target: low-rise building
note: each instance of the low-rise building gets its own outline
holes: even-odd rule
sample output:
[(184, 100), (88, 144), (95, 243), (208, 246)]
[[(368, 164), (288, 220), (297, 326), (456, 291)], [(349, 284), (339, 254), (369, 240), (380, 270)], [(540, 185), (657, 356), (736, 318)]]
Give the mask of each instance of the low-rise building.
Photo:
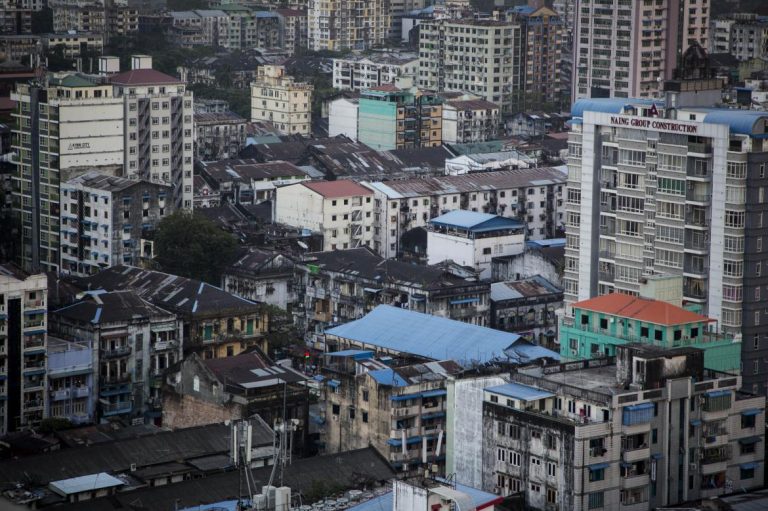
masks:
[(536, 343), (557, 351), (559, 347), (557, 340), (557, 320), (556, 311), (563, 307), (563, 290), (539, 275), (519, 280), (503, 282), (494, 282), (491, 286), (491, 327), (496, 329), (514, 332)]
[(325, 423), (321, 439), (328, 453), (357, 449), (370, 445), (374, 447), (399, 471), (413, 473), (425, 463), (437, 465), (439, 474), (444, 474), (446, 397), (446, 378), (461, 372), (461, 367), (453, 361), (447, 360), (428, 363), (391, 367), (373, 357), (373, 352), (362, 350), (345, 350), (326, 354), (322, 371), (326, 378)]
[(216, 160), (236, 157), (246, 144), (246, 119), (230, 111), (213, 113), (196, 111), (194, 115), (195, 131), (195, 159), (206, 161)]
[(185, 352), (193, 351), (200, 352), (204, 358), (215, 358), (233, 356), (252, 346), (267, 347), (263, 335), (268, 329), (268, 313), (260, 305), (203, 282), (156, 271), (142, 269), (130, 266), (113, 266), (91, 276), (81, 279), (76, 283), (84, 290), (103, 290), (107, 291), (132, 290), (145, 300), (160, 308), (176, 314), (183, 326), (181, 339)]
[(308, 377), (292, 368), (273, 364), (259, 349), (230, 357), (213, 360), (205, 360), (194, 354), (184, 359), (172, 369), (163, 390), (163, 422), (171, 428), (188, 427), (257, 415), (267, 424), (277, 429), (284, 419), (295, 427), (293, 431), (293, 445), (298, 453), (308, 447), (309, 388), (306, 384)]
[(171, 186), (155, 182), (141, 181), (106, 175), (97, 171), (91, 171), (61, 183), (61, 241), (61, 270), (72, 275), (91, 275), (103, 268), (119, 264), (139, 266), (153, 258), (153, 249), (148, 242), (160, 221), (175, 211)]
[(193, 180), (194, 195), (193, 202), (194, 209), (218, 207), (221, 203), (221, 199), (218, 187), (214, 188), (201, 174), (195, 173)]
[(442, 112), (442, 137), (443, 143), (464, 143), (483, 142), (498, 138), (501, 119), (499, 105), (482, 99), (471, 99), (467, 100), (452, 100), (444, 102)]
[(248, 252), (222, 272), (222, 289), (252, 301), (260, 302), (276, 306), (289, 312), (297, 297), (297, 288), (294, 275), (294, 260), (290, 257), (280, 253), (251, 247)]
[(217, 161), (198, 162), (196, 169), (200, 175), (205, 177), (206, 181), (211, 184), (222, 200), (238, 204), (255, 204), (274, 199), (278, 187), (309, 180), (309, 176), (304, 171), (294, 164), (284, 161), (273, 161), (262, 163), (255, 159), (226, 159)]
[(505, 495), (521, 493), (529, 508), (570, 510), (605, 509), (649, 510), (762, 486), (765, 435), (765, 398), (740, 392), (740, 376), (704, 370), (703, 351), (693, 348), (664, 349), (654, 346), (633, 344), (618, 346), (616, 358), (549, 366), (545, 371), (522, 369), (511, 374), (511, 383), (485, 388), (482, 431), (483, 460), (483, 489)]
[[(63, 53), (63, 57), (67, 59), (77, 59), (85, 56), (85, 52), (95, 55), (100, 55), (103, 53), (104, 41), (104, 36), (100, 33), (96, 33), (85, 31), (77, 33), (69, 32), (46, 34), (41, 36), (41, 40), (43, 51), (48, 52), (54, 52), (61, 48)], [(96, 69), (94, 66), (93, 70), (95, 73)], [(87, 69), (85, 62), (84, 69)]]
[(564, 317), (560, 330), (560, 354), (565, 359), (589, 359), (597, 357), (614, 355), (618, 346), (629, 343), (641, 343), (666, 348), (691, 346), (703, 350), (705, 368), (739, 374), (741, 365), (741, 342), (732, 336), (719, 333), (713, 326), (714, 320), (667, 302), (620, 293), (613, 293), (573, 303), (573, 317)]
[(327, 352), (349, 349), (360, 349), (372, 351), (378, 356), (409, 356), (421, 361), (453, 360), (463, 367), (469, 368), (488, 363), (532, 363), (536, 361), (559, 360), (560, 354), (532, 344), (516, 334), (386, 305), (380, 305), (361, 318), (326, 330), (324, 337), (315, 343), (315, 347)]
[(50, 336), (48, 342), (49, 411), (48, 416), (54, 418), (63, 418), (75, 425), (80, 425), (95, 422), (97, 417), (97, 387), (96, 382), (98, 371), (95, 362), (98, 358), (91, 340), (83, 340), (69, 341)]
[(397, 78), (408, 78), (415, 79), (417, 74), (419, 61), (416, 54), (373, 54), (371, 55), (333, 59), (333, 85), (334, 89), (360, 91), (373, 88), (387, 84), (394, 84)]
[(5, 56), (7, 60), (19, 62), (29, 62), (30, 55), (38, 55), (42, 54), (43, 49), (40, 35), (24, 34), (0, 35), (0, 52)]
[(506, 131), (508, 135), (519, 136), (540, 137), (551, 132), (559, 132), (563, 131), (565, 127), (565, 123), (569, 120), (569, 116), (554, 113), (536, 112), (520, 112), (513, 116), (506, 124)]
[(427, 264), (436, 264), (448, 260), (473, 269), (478, 272), (481, 278), (489, 279), (491, 275), (491, 261), (494, 256), (516, 255), (523, 252), (525, 240), (525, 226), (521, 221), (492, 214), (461, 210), (454, 210), (432, 219), (428, 224), (427, 245)]
[(527, 240), (523, 253), (511, 256), (494, 257), (491, 264), (492, 270), (492, 282), (519, 280), (539, 275), (562, 290), (562, 277), (565, 255), (565, 245), (566, 241), (563, 237), (545, 240)]
[(271, 123), (285, 135), (309, 135), (311, 131), (311, 112), (313, 85), (301, 82), (297, 82), (287, 74), (284, 66), (270, 65), (258, 67), (257, 76), (251, 86), (251, 122), (267, 121)]
[(374, 237), (374, 247), (384, 258), (396, 257), (400, 252), (400, 237), (413, 228), (427, 226), (429, 220), (453, 210), (460, 209), (496, 214), (518, 219), (525, 223), (529, 240), (555, 237), (563, 224), (564, 205), (563, 194), (567, 175), (556, 168), (539, 167), (453, 176), (430, 177), (392, 181), (366, 183), (375, 193), (375, 211), (379, 216), (379, 231)]
[(47, 293), (48, 282), (45, 273), (29, 274), (12, 265), (0, 266), (0, 434), (39, 426), (48, 412), (47, 334), (48, 330)]
[(336, 181), (309, 181), (277, 188), (275, 197), (273, 218), (275, 222), (309, 230), (322, 234), (324, 238), (323, 250), (331, 250), (353, 248), (372, 244), (374, 220), (373, 215), (373, 191), (355, 182), (346, 180)]
[(159, 382), (165, 370), (182, 358), (182, 326), (176, 315), (149, 303), (131, 289), (111, 292), (88, 292), (79, 302), (51, 312), (51, 330), (65, 340), (87, 342), (98, 352), (94, 358), (98, 368), (95, 392), (99, 397), (97, 414), (100, 419), (122, 419), (126, 422), (138, 418), (151, 421), (161, 417)]
[(294, 317), (308, 338), (321, 334), (328, 327), (360, 318), (380, 304), (387, 304), (402, 308), (483, 326), (489, 324), (489, 282), (480, 280), (477, 275), (463, 269), (447, 265), (437, 266), (424, 266), (383, 258), (367, 247), (352, 249), (310, 253), (295, 264), (296, 284), (301, 303), (294, 310)]

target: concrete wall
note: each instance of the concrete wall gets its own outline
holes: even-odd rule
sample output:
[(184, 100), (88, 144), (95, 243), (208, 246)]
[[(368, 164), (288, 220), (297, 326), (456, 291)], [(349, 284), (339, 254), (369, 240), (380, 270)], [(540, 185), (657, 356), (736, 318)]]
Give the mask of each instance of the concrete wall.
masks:
[(494, 375), (458, 380), (449, 380), (447, 384), (446, 449), (446, 475), (455, 474), (456, 482), (475, 488), (480, 488), (482, 484), (482, 468), (483, 464), (482, 447), (482, 437), (478, 439), (478, 432), (482, 430), (483, 416), (483, 388), (506, 383), (501, 376)]
[(163, 416), (162, 420), (163, 426), (175, 429), (218, 423), (242, 418), (242, 410), (240, 406), (233, 404), (219, 404), (203, 400), (189, 394), (182, 396), (167, 391), (163, 397)]
[(330, 103), (329, 110), (329, 136), (333, 137), (342, 134), (356, 141), (358, 136), (358, 106), (357, 102), (352, 102), (343, 98)]

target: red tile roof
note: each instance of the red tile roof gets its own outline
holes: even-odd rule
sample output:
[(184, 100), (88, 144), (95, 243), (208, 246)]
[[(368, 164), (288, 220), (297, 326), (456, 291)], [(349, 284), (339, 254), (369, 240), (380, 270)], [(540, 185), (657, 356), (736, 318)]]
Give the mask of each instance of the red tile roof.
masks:
[(183, 83), (178, 79), (173, 77), (152, 69), (138, 69), (117, 74), (110, 77), (111, 83), (119, 85), (151, 85), (178, 84)]
[(396, 86), (392, 84), (383, 84), (378, 86), (372, 87), (368, 90), (387, 92), (399, 92), (401, 89)]
[(715, 321), (706, 317), (676, 306), (667, 302), (643, 298), (620, 293), (613, 293), (574, 303), (572, 307), (601, 313), (609, 314), (655, 324), (669, 326), (692, 323)]
[(371, 190), (353, 181), (347, 180), (337, 180), (335, 181), (324, 181), (304, 182), (303, 185), (326, 198), (333, 198), (367, 195), (374, 194)]

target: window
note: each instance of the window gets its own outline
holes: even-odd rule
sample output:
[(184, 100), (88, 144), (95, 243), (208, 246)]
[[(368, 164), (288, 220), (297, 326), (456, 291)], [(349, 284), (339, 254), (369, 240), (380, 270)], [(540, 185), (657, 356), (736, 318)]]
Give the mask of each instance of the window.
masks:
[(588, 509), (598, 509), (604, 506), (604, 492), (593, 492), (588, 494)]
[(364, 402), (368, 402), (369, 400), (369, 391), (367, 390), (363, 390), (362, 393), (362, 398)]
[(511, 465), (516, 467), (520, 467), (521, 463), (521, 454), (515, 451), (509, 451), (509, 462)]
[(605, 479), (605, 470), (604, 468), (600, 468), (598, 469), (590, 469), (589, 474), (589, 480), (590, 482), (601, 481)]
[(349, 409), (349, 418), (350, 420), (354, 420), (355, 418), (355, 408), (351, 407)]
[(557, 464), (553, 462), (548, 462), (547, 465), (547, 475), (550, 477), (555, 477), (556, 475), (557, 468)]
[(364, 423), (368, 423), (368, 412), (363, 412), (362, 415), (362, 422)]
[(504, 448), (499, 447), (497, 450), (497, 460), (503, 462), (507, 461), (506, 460), (506, 456), (507, 450)]
[(547, 433), (549, 434), (546, 434), (544, 443), (546, 448), (548, 449), (552, 449), (552, 450), (557, 448), (557, 438), (555, 435), (551, 434)]
[(756, 426), (756, 415), (742, 415), (741, 418), (741, 428), (744, 429), (755, 428)]
[(658, 192), (681, 196), (685, 194), (685, 180), (680, 180), (668, 178), (659, 178), (657, 186), (658, 186)]
[(332, 407), (332, 414), (335, 415), (339, 415), (340, 411), (340, 405), (336, 404), (333, 404)]
[(745, 224), (745, 212), (741, 211), (735, 211), (725, 210), (725, 226), (733, 228), (743, 228)]
[(532, 492), (539, 493), (541, 492), (541, 485), (537, 483), (530, 483), (530, 487)]
[(551, 488), (547, 488), (546, 502), (550, 504), (556, 504), (557, 502), (557, 492), (556, 490)]
[(749, 479), (753, 479), (754, 477), (755, 469), (751, 467), (750, 468), (746, 468), (742, 467), (741, 469), (740, 467), (740, 479), (742, 480)]

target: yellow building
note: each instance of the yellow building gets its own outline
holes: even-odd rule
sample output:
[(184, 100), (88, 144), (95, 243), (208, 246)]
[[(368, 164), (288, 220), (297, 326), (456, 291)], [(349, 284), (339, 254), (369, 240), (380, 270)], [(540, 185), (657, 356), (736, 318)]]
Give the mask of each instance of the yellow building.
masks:
[(311, 131), (311, 112), (313, 85), (294, 81), (293, 77), (287, 75), (284, 66), (272, 65), (259, 67), (257, 77), (251, 86), (251, 121), (266, 121), (272, 123), (282, 134), (295, 134), (308, 135)]

